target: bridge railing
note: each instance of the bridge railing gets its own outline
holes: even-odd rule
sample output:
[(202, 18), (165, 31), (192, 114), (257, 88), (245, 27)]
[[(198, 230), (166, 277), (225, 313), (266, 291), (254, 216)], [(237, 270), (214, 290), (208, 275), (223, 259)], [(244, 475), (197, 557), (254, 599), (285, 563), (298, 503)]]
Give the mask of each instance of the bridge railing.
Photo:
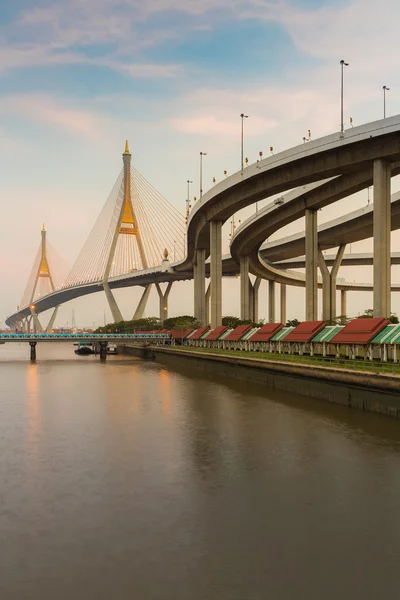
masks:
[(26, 341), (30, 339), (35, 340), (65, 339), (78, 340), (90, 340), (119, 339), (169, 339), (171, 334), (156, 334), (146, 333), (124, 334), (116, 333), (118, 334), (101, 334), (87, 333), (89, 334), (81, 333), (76, 334), (68, 333), (18, 333), (8, 333), (6, 334), (0, 334), (0, 340), (9, 341), (18, 339)]

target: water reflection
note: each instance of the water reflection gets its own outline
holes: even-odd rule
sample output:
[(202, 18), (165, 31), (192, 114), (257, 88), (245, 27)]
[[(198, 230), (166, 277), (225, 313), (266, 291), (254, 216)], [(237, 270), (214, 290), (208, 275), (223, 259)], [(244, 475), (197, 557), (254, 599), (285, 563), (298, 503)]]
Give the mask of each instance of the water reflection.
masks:
[(56, 361), (39, 348), (42, 358), (33, 366), (27, 361), (0, 363), (0, 534), (8, 549), (0, 554), (0, 600), (59, 600), (187, 598), (191, 600), (287, 599), (396, 597), (398, 586), (398, 555), (400, 551), (400, 521), (398, 517), (400, 431), (396, 421), (273, 391), (248, 382), (238, 382), (179, 363), (176, 368), (117, 357), (102, 365), (99, 360), (78, 361), (65, 349), (54, 349)]

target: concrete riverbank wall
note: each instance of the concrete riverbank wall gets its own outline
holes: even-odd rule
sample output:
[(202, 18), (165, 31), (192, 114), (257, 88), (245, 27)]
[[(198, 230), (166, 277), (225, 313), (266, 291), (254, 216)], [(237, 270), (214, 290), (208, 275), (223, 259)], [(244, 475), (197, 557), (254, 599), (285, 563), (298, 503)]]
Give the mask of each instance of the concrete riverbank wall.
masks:
[(246, 380), (263, 385), (269, 388), (302, 395), (308, 397), (334, 403), (364, 411), (373, 412), (400, 419), (400, 377), (385, 374), (365, 373), (336, 368), (278, 362), (267, 360), (184, 350), (156, 347), (143, 348), (128, 345), (120, 349), (121, 352), (161, 363), (176, 368), (183, 359), (186, 365), (231, 379)]

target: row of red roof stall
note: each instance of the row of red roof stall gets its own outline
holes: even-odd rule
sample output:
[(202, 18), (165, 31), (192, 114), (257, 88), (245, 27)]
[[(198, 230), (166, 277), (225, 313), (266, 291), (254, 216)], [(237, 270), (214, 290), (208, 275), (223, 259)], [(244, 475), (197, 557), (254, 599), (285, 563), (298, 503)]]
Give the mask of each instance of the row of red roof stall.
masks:
[(363, 357), (367, 359), (380, 358), (384, 360), (392, 359), (397, 362), (397, 346), (400, 342), (400, 326), (390, 324), (388, 320), (383, 318), (361, 319), (355, 319), (345, 326), (327, 326), (324, 321), (312, 321), (304, 322), (295, 327), (286, 327), (281, 323), (269, 323), (260, 328), (256, 328), (251, 325), (241, 325), (233, 329), (223, 325), (212, 329), (208, 326), (195, 329), (177, 330), (171, 331), (171, 343), (210, 348), (217, 348), (264, 351), (295, 354), (317, 354), (356, 357)]

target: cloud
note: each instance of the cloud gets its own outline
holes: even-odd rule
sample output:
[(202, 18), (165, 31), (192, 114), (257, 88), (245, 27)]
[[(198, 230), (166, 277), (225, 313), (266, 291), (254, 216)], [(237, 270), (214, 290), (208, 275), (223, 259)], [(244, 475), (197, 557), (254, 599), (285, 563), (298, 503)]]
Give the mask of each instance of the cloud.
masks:
[(91, 109), (85, 110), (71, 105), (67, 105), (65, 100), (61, 100), (55, 97), (37, 94), (27, 94), (9, 96), (0, 101), (0, 113), (7, 116), (12, 115), (28, 119), (34, 122), (40, 121), (51, 126), (55, 126), (64, 132), (95, 141), (104, 141), (110, 126), (110, 122), (109, 118), (96, 113)]

